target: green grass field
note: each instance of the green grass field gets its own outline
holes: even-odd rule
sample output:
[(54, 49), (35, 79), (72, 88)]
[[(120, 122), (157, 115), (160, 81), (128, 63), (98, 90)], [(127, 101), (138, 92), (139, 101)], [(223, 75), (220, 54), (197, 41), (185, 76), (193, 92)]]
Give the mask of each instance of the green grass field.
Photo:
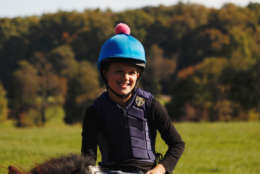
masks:
[[(179, 123), (175, 125), (182, 136), (186, 144), (186, 149), (177, 166), (173, 173), (180, 174), (260, 174), (260, 122), (235, 122), (233, 123)], [(29, 169), (38, 163), (42, 162), (47, 159), (64, 154), (75, 153), (80, 154), (81, 138), (81, 126), (67, 126), (63, 125), (55, 126), (50, 125), (43, 128), (22, 128), (18, 129), (6, 124), (0, 126), (0, 174), (7, 174), (7, 166), (11, 164), (23, 169)], [(163, 152), (166, 150), (166, 146), (159, 137), (157, 143), (158, 151)]]

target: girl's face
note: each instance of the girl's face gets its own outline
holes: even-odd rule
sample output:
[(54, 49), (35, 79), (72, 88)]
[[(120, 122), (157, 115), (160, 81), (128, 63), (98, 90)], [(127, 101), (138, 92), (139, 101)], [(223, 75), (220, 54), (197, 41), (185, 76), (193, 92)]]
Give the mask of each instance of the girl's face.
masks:
[(110, 64), (107, 71), (104, 72), (105, 77), (110, 88), (118, 94), (121, 95), (127, 95), (132, 91), (136, 84), (137, 79), (138, 79), (140, 74), (137, 68), (133, 66), (123, 63), (116, 63), (116, 62)]

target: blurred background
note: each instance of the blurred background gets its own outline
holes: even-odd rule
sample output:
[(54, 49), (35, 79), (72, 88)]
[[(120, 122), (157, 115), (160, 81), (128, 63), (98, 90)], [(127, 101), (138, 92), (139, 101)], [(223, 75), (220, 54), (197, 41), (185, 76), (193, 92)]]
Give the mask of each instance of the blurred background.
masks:
[[(260, 174), (260, 168), (260, 125), (260, 1), (234, 0), (186, 0), (182, 1), (172, 0), (64, 0), (0, 0), (0, 173), (7, 173), (8, 165), (14, 165), (21, 169), (29, 170), (37, 164), (54, 157), (71, 153), (80, 154), (81, 144), (81, 127), (84, 111), (104, 89), (104, 85), (98, 73), (96, 64), (99, 51), (103, 42), (114, 34), (114, 28), (117, 23), (122, 22), (127, 23), (130, 27), (133, 35), (142, 42), (146, 50), (148, 64), (140, 85), (144, 89), (151, 91), (167, 109), (177, 129), (186, 143), (186, 148), (174, 172), (181, 174)], [(164, 153), (168, 148), (158, 135), (156, 151)], [(98, 152), (98, 162), (102, 158)]]
[(139, 39), (145, 47), (148, 61), (148, 65), (141, 83), (141, 87), (152, 92), (167, 108), (173, 121), (221, 121), (244, 120), (260, 120), (260, 34), (260, 1), (230, 1), (155, 1), (107, 1), (103, 0), (87, 1), (80, 0), (70, 1), (66, 0), (38, 1), (25, 0), (25, 1), (11, 0), (1, 2), (0, 13), (0, 123), (12, 119), (17, 127), (43, 126), (48, 122), (64, 122), (68, 124), (81, 123), (84, 110), (100, 93), (104, 88), (96, 67), (96, 63), (100, 48), (104, 41), (114, 34), (114, 26), (120, 22), (128, 23), (132, 31), (132, 35)]
[(229, 3), (233, 3), (237, 5), (245, 7), (250, 2), (259, 2), (259, 0), (211, 0), (207, 1), (201, 0), (159, 0), (161, 1), (155, 0), (131, 0), (133, 1), (119, 0), (73, 0), (75, 1), (67, 0), (44, 0), (46, 1), (25, 0), (21, 1), (17, 0), (10, 0), (8, 1), (0, 0), (1, 4), (1, 8), (0, 15), (2, 17), (29, 16), (36, 15), (41, 15), (44, 13), (54, 13), (59, 10), (70, 11), (74, 10), (79, 12), (83, 12), (86, 8), (89, 9), (94, 9), (98, 8), (102, 10), (110, 9), (114, 11), (114, 12), (123, 11), (128, 9), (132, 9), (141, 8), (145, 6), (156, 6), (163, 5), (167, 6), (177, 4), (178, 2), (187, 3), (195, 3), (203, 5), (207, 7), (221, 8), (224, 4)]

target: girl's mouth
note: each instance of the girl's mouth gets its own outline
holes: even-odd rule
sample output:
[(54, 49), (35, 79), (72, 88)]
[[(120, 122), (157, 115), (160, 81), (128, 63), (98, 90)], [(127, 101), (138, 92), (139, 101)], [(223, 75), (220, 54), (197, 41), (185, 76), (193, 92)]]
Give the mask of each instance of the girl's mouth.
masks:
[(128, 87), (130, 85), (127, 83), (119, 83), (118, 85), (122, 88), (124, 89)]

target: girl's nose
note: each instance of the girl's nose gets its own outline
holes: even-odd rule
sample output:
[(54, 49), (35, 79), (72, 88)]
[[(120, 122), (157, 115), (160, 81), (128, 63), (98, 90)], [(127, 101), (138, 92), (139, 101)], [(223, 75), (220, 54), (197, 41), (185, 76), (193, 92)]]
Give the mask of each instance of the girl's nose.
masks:
[(122, 75), (123, 80), (124, 79), (128, 79), (129, 78), (129, 74), (127, 72), (123, 72)]

